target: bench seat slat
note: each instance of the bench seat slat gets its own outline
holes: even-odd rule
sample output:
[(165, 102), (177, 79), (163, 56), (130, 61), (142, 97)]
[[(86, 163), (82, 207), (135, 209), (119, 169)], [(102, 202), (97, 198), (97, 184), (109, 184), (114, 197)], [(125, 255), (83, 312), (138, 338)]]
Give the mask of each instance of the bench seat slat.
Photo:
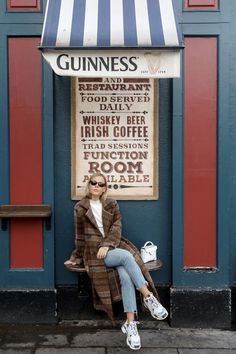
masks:
[[(152, 271), (160, 269), (162, 267), (162, 263), (160, 259), (156, 259), (158, 260), (148, 262), (146, 263), (145, 264), (148, 270), (148, 271)], [(81, 273), (86, 272), (86, 270), (83, 266), (79, 265), (77, 266), (66, 266), (67, 269), (74, 272), (78, 272)]]

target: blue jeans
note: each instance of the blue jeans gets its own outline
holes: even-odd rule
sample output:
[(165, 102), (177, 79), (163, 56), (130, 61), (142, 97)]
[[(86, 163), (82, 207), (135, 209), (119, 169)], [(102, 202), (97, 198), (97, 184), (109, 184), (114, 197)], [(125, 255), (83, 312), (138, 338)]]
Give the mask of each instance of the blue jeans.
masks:
[(137, 313), (137, 308), (135, 288), (139, 289), (147, 284), (147, 282), (144, 277), (139, 266), (130, 252), (123, 249), (117, 248), (115, 249), (109, 250), (104, 260), (105, 265), (108, 267), (115, 267), (117, 270), (119, 275), (121, 286), (122, 298), (123, 302), (124, 312), (130, 312)]

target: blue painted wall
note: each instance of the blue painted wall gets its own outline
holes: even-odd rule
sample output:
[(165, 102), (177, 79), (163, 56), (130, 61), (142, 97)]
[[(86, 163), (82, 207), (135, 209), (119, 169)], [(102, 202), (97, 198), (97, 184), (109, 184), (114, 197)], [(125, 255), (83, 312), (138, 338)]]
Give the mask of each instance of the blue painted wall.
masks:
[[(219, 93), (218, 169), (218, 232), (217, 236), (219, 273), (213, 274), (197, 274), (183, 272), (183, 118), (183, 83), (182, 78), (178, 80), (160, 80), (159, 129), (159, 168), (160, 180), (158, 201), (125, 201), (119, 202), (123, 218), (123, 233), (139, 247), (150, 238), (159, 245), (158, 253), (164, 264), (163, 269), (154, 276), (155, 283), (170, 284), (177, 286), (207, 286), (211, 287), (226, 286), (236, 283), (236, 116), (236, 0), (221, 0), (219, 12), (182, 12), (182, 1), (174, 0), (178, 18), (184, 35), (217, 35), (219, 39)], [(50, 69), (44, 71), (44, 142), (44, 202), (54, 204), (55, 230), (55, 283), (59, 285), (76, 284), (76, 276), (65, 269), (63, 263), (69, 256), (74, 244), (73, 209), (74, 204), (70, 197), (70, 186), (71, 182), (70, 169), (71, 165), (70, 156), (70, 78), (54, 76), (54, 87), (51, 86), (51, 79), (47, 74)], [(6, 1), (0, 1), (0, 22), (1, 26), (0, 37), (1, 46), (0, 57), (1, 67), (0, 94), (2, 101), (0, 108), (0, 170), (1, 184), (0, 189), (1, 203), (7, 203), (9, 198), (8, 119), (7, 46), (6, 39), (8, 35), (39, 35), (42, 29), (43, 13), (33, 14), (22, 13), (6, 14)], [(8, 268), (9, 242), (0, 230), (0, 244), (3, 251), (0, 255), (0, 263), (2, 267)], [(51, 250), (51, 257), (46, 266), (53, 272), (53, 250)], [(47, 239), (51, 237), (49, 243), (53, 249), (53, 230), (47, 233)], [(46, 1), (42, 0), (44, 11)], [(52, 103), (55, 109), (52, 113)], [(22, 285), (20, 278), (18, 284)], [(47, 285), (46, 281), (42, 287)]]
[(174, 82), (173, 97), (173, 231), (173, 287), (216, 288), (222, 288), (227, 287), (236, 282), (235, 261), (236, 242), (235, 237), (235, 171), (235, 127), (236, 123), (235, 116), (235, 76), (236, 72), (235, 63), (235, 21), (236, 1), (220, 1), (220, 10), (210, 12), (194, 11), (190, 12), (181, 10), (181, 4), (176, 1), (178, 6), (179, 20), (182, 26), (183, 36), (216, 36), (218, 40), (218, 121), (217, 152), (217, 235), (217, 269), (213, 271), (209, 270), (196, 271), (184, 269), (183, 258), (184, 239), (183, 226), (184, 217), (183, 212), (183, 142), (184, 113), (183, 100), (183, 73), (180, 80)]
[(236, 5), (234, 1), (234, 5), (231, 9), (230, 38), (229, 65), (229, 71), (230, 75), (229, 80), (229, 125), (228, 129), (229, 137), (229, 221), (230, 249), (230, 283), (236, 284)]

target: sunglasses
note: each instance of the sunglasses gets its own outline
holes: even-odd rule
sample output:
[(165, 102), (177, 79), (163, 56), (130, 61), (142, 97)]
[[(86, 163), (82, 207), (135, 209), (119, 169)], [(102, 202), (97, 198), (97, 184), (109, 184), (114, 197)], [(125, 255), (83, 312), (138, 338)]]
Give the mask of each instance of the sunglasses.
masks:
[(106, 186), (106, 183), (94, 181), (92, 179), (89, 183), (93, 186), (94, 186), (98, 185), (100, 188), (101, 186), (101, 188)]

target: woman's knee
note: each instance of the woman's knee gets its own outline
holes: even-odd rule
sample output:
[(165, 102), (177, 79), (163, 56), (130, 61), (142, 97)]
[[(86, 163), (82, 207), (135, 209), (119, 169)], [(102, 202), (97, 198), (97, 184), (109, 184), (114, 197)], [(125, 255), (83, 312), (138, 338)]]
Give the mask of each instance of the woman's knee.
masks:
[(109, 251), (105, 259), (104, 260), (106, 266), (117, 266), (121, 265), (125, 266), (126, 264), (134, 261), (134, 257), (133, 256), (129, 251), (122, 249), (117, 248), (113, 250), (111, 250)]
[(123, 261), (126, 262), (133, 262), (135, 260), (133, 256), (129, 251), (125, 250), (123, 251), (125, 251), (123, 257)]

